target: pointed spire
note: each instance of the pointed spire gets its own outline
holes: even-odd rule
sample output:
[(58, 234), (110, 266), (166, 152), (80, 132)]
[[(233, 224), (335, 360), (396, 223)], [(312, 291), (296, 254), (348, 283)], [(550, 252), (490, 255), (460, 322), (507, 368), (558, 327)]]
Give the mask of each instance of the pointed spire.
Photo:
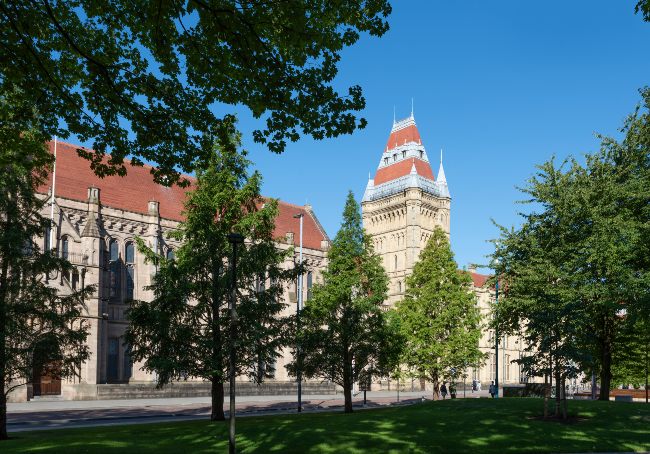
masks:
[(414, 117), (414, 99), (412, 96), (411, 102), (412, 100), (411, 116), (410, 116), (412, 120)]
[(94, 212), (90, 211), (87, 221), (81, 234), (81, 237), (100, 237), (98, 221), (96, 216)]
[(412, 175), (417, 175), (417, 170), (415, 164), (415, 160), (416, 159), (412, 158), (412, 165), (410, 173)]
[(446, 184), (446, 178), (443, 165), (443, 151), (441, 147), (440, 161), (440, 165), (438, 174), (437, 178), (437, 182)]

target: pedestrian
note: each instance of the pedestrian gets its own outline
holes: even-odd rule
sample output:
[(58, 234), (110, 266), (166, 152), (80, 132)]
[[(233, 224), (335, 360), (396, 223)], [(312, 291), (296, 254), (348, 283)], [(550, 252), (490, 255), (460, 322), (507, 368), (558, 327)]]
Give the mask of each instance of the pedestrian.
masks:
[(472, 394), (474, 391), (478, 391), (477, 382), (476, 378), (475, 380), (474, 378), (472, 381)]
[(457, 393), (455, 385), (453, 384), (454, 383), (450, 384), (449, 390), (451, 399), (455, 399), (457, 395)]
[(477, 390), (479, 393), (482, 389), (481, 381), (479, 380), (477, 380)]
[(447, 388), (445, 384), (445, 382), (443, 382), (440, 388), (440, 390), (443, 400), (446, 398), (447, 392)]
[(494, 398), (496, 393), (496, 387), (494, 381), (492, 381), (489, 387), (489, 394), (490, 394), (492, 398)]

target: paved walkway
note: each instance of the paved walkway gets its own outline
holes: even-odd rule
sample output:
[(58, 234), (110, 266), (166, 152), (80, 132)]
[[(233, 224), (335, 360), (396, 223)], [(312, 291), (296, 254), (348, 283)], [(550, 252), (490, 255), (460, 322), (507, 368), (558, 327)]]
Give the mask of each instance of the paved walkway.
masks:
[[(210, 416), (210, 397), (189, 398), (74, 401), (36, 401), (8, 404), (8, 428), (10, 432), (63, 428), (96, 426), (204, 419)], [(238, 396), (236, 407), (238, 416), (269, 414), (294, 413), (297, 409), (296, 396)], [(397, 392), (367, 392), (366, 408), (374, 408), (393, 405), (409, 405), (431, 399), (430, 392), (401, 392), (398, 399)], [(339, 394), (333, 395), (303, 395), (303, 412), (313, 412), (342, 409), (344, 404), (343, 396)], [(364, 408), (363, 393), (358, 393), (353, 400), (354, 408)], [(487, 393), (468, 393), (467, 397), (487, 396)], [(224, 406), (225, 411), (229, 408), (229, 399), (225, 398)]]

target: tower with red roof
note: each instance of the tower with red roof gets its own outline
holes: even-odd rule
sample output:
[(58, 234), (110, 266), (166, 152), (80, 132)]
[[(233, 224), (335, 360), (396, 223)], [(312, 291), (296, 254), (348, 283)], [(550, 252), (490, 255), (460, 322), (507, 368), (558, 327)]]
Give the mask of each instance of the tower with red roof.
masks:
[(442, 163), (442, 150), (437, 178), (435, 177), (412, 112), (408, 118), (394, 122), (386, 145), (380, 159), (374, 178), (369, 179), (362, 202), (362, 207), (364, 227), (373, 240), (375, 251), (381, 256), (390, 280), (387, 305), (391, 306), (403, 297), (406, 277), (411, 273), (414, 265), (436, 226), (442, 228), (449, 236), (450, 228), (450, 195)]

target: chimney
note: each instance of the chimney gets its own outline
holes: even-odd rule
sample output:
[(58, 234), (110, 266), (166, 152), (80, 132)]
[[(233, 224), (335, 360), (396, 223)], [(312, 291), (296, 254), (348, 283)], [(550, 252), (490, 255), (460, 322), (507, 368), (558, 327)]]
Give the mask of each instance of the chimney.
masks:
[(159, 202), (157, 201), (149, 201), (148, 204), (148, 214), (154, 216), (158, 216), (159, 214)]
[(287, 232), (285, 235), (286, 240), (287, 244), (294, 244), (294, 233), (292, 232)]
[(95, 187), (90, 186), (92, 187), (88, 187), (87, 193), (88, 197), (87, 199), (88, 203), (95, 204), (99, 204), (100, 196), (100, 189)]

